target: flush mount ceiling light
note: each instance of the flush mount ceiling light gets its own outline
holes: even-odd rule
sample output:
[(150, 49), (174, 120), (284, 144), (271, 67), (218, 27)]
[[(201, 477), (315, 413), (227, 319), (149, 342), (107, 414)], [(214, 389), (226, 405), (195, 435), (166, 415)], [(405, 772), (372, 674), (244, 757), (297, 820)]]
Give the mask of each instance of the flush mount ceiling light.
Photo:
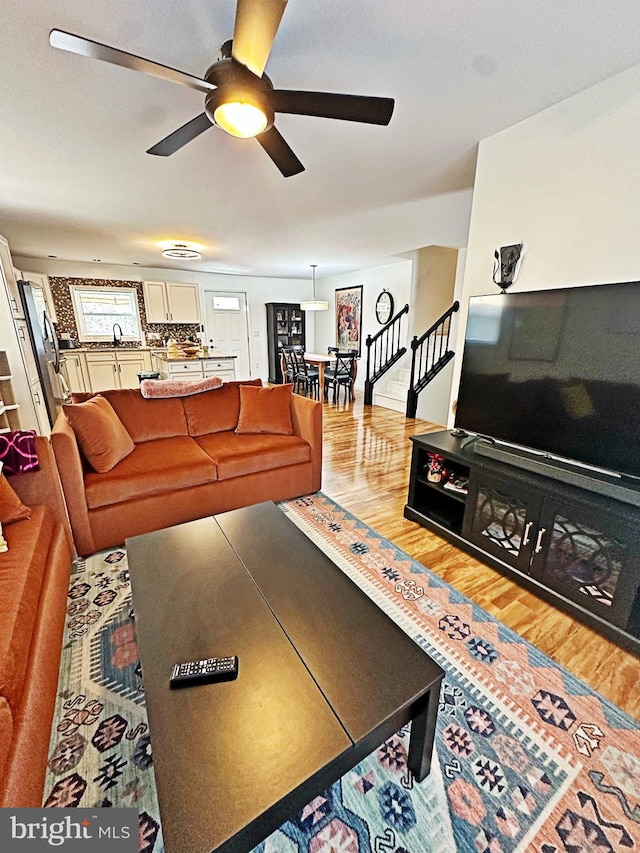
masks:
[(184, 260), (187, 259), (201, 259), (201, 254), (200, 247), (193, 243), (177, 242), (163, 244), (162, 252), (162, 256), (167, 258)]
[(320, 311), (329, 309), (328, 302), (324, 300), (316, 299), (315, 294), (315, 271), (318, 264), (312, 264), (313, 299), (309, 300), (305, 300), (300, 303), (301, 310), (306, 311)]

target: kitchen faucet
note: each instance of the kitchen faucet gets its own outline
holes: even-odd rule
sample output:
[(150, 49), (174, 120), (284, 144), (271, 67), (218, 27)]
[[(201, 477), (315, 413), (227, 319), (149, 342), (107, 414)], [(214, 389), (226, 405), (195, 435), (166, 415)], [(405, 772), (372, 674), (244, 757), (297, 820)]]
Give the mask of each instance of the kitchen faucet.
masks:
[[(120, 346), (121, 342), (122, 333), (122, 329), (119, 323), (113, 323), (113, 346)], [(119, 337), (116, 337), (116, 326), (119, 331)]]

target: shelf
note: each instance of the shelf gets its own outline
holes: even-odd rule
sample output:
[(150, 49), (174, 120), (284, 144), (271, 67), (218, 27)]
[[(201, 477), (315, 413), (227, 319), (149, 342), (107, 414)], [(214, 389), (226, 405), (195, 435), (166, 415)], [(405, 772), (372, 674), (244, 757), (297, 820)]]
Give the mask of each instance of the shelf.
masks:
[(446, 489), (442, 483), (433, 483), (418, 475), (417, 482), (445, 496), (452, 498), (457, 501), (465, 503), (468, 493), (464, 493)]
[[(456, 533), (461, 533), (465, 507), (465, 502), (459, 500), (459, 496), (450, 495), (442, 489), (433, 488), (433, 484), (421, 484), (430, 488), (416, 488), (412, 506), (415, 510), (425, 517), (436, 522), (443, 527)], [(443, 500), (443, 496), (454, 498), (450, 501)]]

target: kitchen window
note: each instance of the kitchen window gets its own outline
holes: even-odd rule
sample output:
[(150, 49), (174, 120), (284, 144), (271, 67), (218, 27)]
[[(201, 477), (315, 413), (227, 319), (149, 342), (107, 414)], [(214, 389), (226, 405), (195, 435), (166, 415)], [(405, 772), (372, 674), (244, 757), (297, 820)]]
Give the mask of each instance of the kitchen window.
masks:
[(99, 342), (112, 341), (114, 337), (114, 325), (118, 324), (122, 331), (116, 335), (124, 341), (141, 341), (141, 329), (137, 290), (133, 288), (71, 285), (70, 289), (78, 333), (79, 340), (83, 342)]

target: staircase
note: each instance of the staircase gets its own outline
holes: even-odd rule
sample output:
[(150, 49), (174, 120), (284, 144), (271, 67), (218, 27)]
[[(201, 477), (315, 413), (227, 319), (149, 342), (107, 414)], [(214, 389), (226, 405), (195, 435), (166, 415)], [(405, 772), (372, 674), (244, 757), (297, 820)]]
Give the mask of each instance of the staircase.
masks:
[(411, 375), (410, 366), (411, 354), (405, 356), (401, 363), (388, 373), (384, 380), (380, 382), (374, 391), (373, 401), (375, 405), (401, 412), (406, 412), (406, 399)]
[[(434, 406), (429, 414), (421, 413), (421, 417), (438, 422), (446, 423), (449, 388), (445, 385), (449, 379), (442, 373), (455, 356), (450, 348), (452, 315), (459, 310), (459, 303), (455, 302), (420, 338), (414, 337), (411, 343), (411, 353), (407, 355), (406, 348), (397, 346), (391, 359), (376, 362), (376, 374), (367, 382), (370, 396), (365, 395), (365, 405), (375, 404), (392, 410), (404, 412), (408, 418), (416, 418), (419, 393), (432, 383)], [(366, 345), (370, 348), (373, 341), (369, 338)], [(441, 380), (434, 382), (439, 375)]]

